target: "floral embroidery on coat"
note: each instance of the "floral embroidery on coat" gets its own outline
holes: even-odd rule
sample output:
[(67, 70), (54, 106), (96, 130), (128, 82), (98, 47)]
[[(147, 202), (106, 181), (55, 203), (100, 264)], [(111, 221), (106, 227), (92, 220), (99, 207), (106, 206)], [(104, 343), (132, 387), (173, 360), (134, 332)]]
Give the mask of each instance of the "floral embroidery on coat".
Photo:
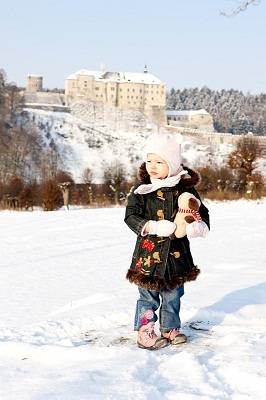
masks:
[(147, 239), (146, 239), (142, 242), (141, 246), (142, 248), (148, 250), (146, 251), (150, 252), (154, 249), (155, 245), (151, 240)]
[(138, 270), (141, 270), (142, 268), (142, 257), (138, 259), (136, 263), (136, 266)]

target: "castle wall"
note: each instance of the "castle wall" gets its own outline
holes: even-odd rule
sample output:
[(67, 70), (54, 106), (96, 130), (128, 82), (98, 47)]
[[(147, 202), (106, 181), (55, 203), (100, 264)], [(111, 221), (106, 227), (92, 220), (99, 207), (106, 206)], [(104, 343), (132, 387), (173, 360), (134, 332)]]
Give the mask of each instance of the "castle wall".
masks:
[[(224, 144), (235, 145), (239, 139), (247, 135), (238, 135), (229, 133), (209, 132), (205, 130), (194, 129), (190, 128), (176, 127), (170, 125), (166, 125), (165, 128), (168, 131), (172, 133), (180, 133), (181, 135), (188, 136), (194, 139), (199, 142), (214, 145), (220, 145)], [(266, 155), (266, 136), (254, 136), (259, 142), (264, 154)]]
[(212, 116), (208, 113), (207, 112), (203, 113), (199, 113), (197, 114), (195, 109), (195, 113), (194, 114), (193, 109), (191, 113), (187, 112), (187, 113), (182, 115), (181, 113), (176, 115), (167, 115), (167, 120), (168, 124), (173, 126), (187, 128), (198, 129), (203, 130), (214, 131), (213, 120)]

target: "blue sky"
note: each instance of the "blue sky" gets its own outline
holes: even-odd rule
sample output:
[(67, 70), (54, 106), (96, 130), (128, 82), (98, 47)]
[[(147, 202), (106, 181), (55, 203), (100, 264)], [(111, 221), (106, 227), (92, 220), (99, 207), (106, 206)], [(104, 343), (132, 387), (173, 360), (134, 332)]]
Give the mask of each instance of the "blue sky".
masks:
[(237, 0), (108, 0), (104, 1), (76, 0), (48, 0), (44, 1), (28, 0), (11, 0), (1, 3), (0, 44), (0, 68), (4, 68), (10, 81), (14, 81), (20, 85), (25, 85), (26, 75), (31, 73), (44, 75), (44, 87), (63, 87), (65, 77), (81, 68), (99, 69), (102, 64), (109, 70), (142, 71), (146, 63), (149, 70), (165, 82), (168, 88), (201, 87), (205, 85), (213, 89), (228, 89), (233, 88), (254, 93), (266, 92), (266, 0), (262, 0), (259, 6), (250, 6), (247, 10), (232, 18), (225, 18), (219, 14), (219, 10), (229, 9), (237, 4)]

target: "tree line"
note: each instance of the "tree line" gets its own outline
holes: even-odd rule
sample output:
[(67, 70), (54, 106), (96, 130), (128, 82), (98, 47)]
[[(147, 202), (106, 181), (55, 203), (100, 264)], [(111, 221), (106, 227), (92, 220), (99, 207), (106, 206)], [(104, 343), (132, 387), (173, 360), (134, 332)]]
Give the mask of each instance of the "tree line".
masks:
[(213, 117), (215, 130), (219, 132), (229, 132), (235, 134), (244, 134), (250, 132), (256, 135), (266, 135), (266, 94), (261, 93), (257, 95), (245, 94), (241, 91), (232, 89), (228, 90), (212, 90), (205, 86), (201, 88), (177, 89), (172, 88), (167, 95), (167, 108), (173, 110), (205, 109)]
[[(0, 207), (5, 209), (24, 210), (32, 210), (36, 206), (42, 207), (46, 211), (56, 210), (62, 206), (79, 205), (90, 207), (104, 207), (124, 205), (131, 187), (138, 182), (137, 169), (130, 179), (125, 176), (123, 167), (118, 160), (115, 164), (105, 169), (103, 182), (99, 184), (94, 183), (91, 169), (84, 169), (82, 183), (75, 183), (71, 175), (64, 171), (58, 171), (56, 175), (46, 180), (28, 182), (17, 176), (12, 176), (6, 183), (0, 182)], [(198, 169), (201, 176), (201, 180), (198, 186), (198, 190), (202, 197), (217, 200), (230, 200), (243, 198), (256, 199), (266, 195), (263, 175), (256, 168), (258, 159), (261, 155), (261, 149), (256, 137), (243, 136), (238, 142), (235, 148), (229, 155), (223, 166), (213, 166), (207, 165)]]

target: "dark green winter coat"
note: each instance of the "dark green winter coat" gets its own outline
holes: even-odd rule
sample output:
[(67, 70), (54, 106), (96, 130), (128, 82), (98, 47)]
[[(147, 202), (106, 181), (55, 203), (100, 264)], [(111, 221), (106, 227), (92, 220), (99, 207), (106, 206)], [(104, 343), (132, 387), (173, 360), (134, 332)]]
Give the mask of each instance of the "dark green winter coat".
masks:
[[(187, 281), (195, 280), (200, 271), (194, 264), (190, 249), (189, 241), (187, 237), (171, 239), (167, 237), (159, 237), (156, 235), (151, 235), (141, 236), (141, 231), (148, 220), (158, 220), (165, 219), (173, 221), (178, 210), (178, 196), (184, 192), (189, 192), (200, 199), (200, 198), (194, 186), (199, 182), (199, 174), (185, 167), (183, 168), (188, 171), (188, 175), (183, 175), (179, 183), (173, 187), (166, 187), (144, 195), (134, 193), (134, 190), (140, 185), (150, 183), (150, 178), (143, 163), (140, 170), (140, 182), (132, 188), (128, 196), (125, 217), (126, 224), (138, 235), (134, 252), (130, 268), (127, 273), (127, 279), (141, 287), (146, 289), (159, 291), (165, 288), (172, 289), (176, 287), (181, 286)], [(209, 218), (208, 209), (201, 203), (199, 212), (203, 221), (209, 226)]]

